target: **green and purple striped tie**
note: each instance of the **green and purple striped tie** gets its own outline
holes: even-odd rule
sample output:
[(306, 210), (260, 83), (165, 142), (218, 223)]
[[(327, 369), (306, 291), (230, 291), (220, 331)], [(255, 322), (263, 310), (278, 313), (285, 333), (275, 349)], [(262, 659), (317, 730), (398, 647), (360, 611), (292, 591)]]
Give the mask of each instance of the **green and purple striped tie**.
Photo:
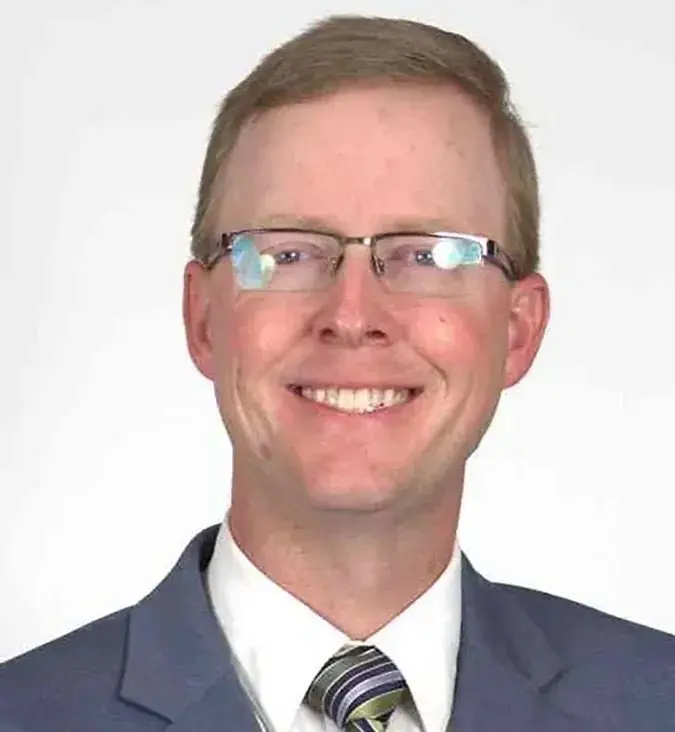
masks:
[(310, 707), (332, 719), (339, 728), (351, 732), (384, 732), (391, 715), (400, 702), (407, 688), (404, 678), (393, 662), (378, 649), (372, 646), (346, 646), (330, 659), (318, 673), (306, 694), (305, 701)]

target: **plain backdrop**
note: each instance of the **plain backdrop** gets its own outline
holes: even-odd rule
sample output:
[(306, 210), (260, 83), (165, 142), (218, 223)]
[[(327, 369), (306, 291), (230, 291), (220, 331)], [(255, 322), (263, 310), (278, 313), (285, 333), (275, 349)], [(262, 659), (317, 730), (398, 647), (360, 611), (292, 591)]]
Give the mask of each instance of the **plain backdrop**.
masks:
[(541, 173), (543, 204), (543, 270), (552, 285), (553, 313), (546, 341), (531, 375), (505, 396), (495, 422), (469, 470), (460, 542), (478, 569), (491, 578), (543, 589), (675, 634), (673, 413), (675, 405), (675, 197), (674, 6), (664, 0), (617, 3), (610, 0), (371, 0), (251, 0), (235, 3), (228, 0), (5, 0), (0, 6), (0, 655), (5, 659), (141, 598), (164, 576), (194, 532), (222, 520), (229, 501), (230, 451), (210, 387), (188, 360), (181, 323), (182, 270), (188, 256), (188, 234), (206, 139), (219, 100), (268, 50), (326, 13), (351, 12), (412, 17), (467, 34), (500, 61), (512, 82), (513, 96), (531, 131)]

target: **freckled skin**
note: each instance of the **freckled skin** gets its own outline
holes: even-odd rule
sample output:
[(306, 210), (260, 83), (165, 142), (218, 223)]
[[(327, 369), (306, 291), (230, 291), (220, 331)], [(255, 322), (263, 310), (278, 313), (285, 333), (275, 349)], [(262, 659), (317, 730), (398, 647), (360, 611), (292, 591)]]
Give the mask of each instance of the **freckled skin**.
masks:
[[(208, 275), (193, 263), (186, 272), (186, 321), (191, 354), (200, 371), (214, 382), (220, 412), (234, 445), (233, 521), (244, 524), (265, 518), (269, 525), (314, 520), (321, 514), (384, 514), (394, 517), (454, 514), (458, 507), (465, 463), (489, 424), (503, 389), (518, 381), (529, 368), (543, 334), (548, 311), (545, 282), (537, 274), (512, 286), (495, 267), (480, 267), (470, 273), (460, 296), (427, 298), (384, 292), (370, 270), (368, 253), (351, 248), (333, 288), (321, 294), (240, 292), (225, 259)], [(346, 235), (363, 235), (395, 229), (402, 222), (485, 235), (502, 243), (506, 232), (504, 185), (494, 153), (488, 122), (481, 110), (457, 89), (395, 86), (346, 90), (324, 98), (267, 112), (245, 128), (230, 158), (216, 227), (222, 231), (257, 225), (273, 217), (279, 222), (308, 217)], [(425, 390), (400, 418), (383, 421), (332, 419), (299, 403), (285, 387), (308, 376), (336, 383), (364, 375), (384, 384), (413, 384)]]

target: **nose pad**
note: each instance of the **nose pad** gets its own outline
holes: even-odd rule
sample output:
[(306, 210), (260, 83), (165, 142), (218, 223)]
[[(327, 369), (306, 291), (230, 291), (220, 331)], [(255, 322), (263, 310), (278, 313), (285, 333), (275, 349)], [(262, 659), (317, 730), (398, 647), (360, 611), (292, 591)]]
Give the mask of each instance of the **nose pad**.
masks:
[(371, 266), (373, 272), (378, 279), (384, 275), (384, 264), (382, 260), (375, 256), (375, 251), (371, 248), (370, 252)]
[(339, 255), (333, 259), (332, 268), (332, 275), (336, 278), (341, 268), (345, 258), (345, 250), (343, 249)]

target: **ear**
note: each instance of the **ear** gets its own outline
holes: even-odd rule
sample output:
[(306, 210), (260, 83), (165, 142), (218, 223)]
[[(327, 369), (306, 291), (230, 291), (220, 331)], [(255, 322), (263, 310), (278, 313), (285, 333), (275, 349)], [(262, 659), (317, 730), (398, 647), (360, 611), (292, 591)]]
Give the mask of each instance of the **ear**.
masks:
[(504, 372), (504, 387), (507, 388), (518, 383), (529, 370), (539, 349), (549, 320), (550, 306), (549, 286), (542, 275), (535, 273), (513, 284), (511, 294), (511, 305), (509, 318), (508, 349)]
[(211, 320), (211, 289), (210, 274), (201, 263), (194, 260), (187, 264), (184, 273), (183, 302), (183, 318), (189, 354), (197, 369), (207, 378), (212, 380), (214, 375), (213, 360), (213, 350)]

